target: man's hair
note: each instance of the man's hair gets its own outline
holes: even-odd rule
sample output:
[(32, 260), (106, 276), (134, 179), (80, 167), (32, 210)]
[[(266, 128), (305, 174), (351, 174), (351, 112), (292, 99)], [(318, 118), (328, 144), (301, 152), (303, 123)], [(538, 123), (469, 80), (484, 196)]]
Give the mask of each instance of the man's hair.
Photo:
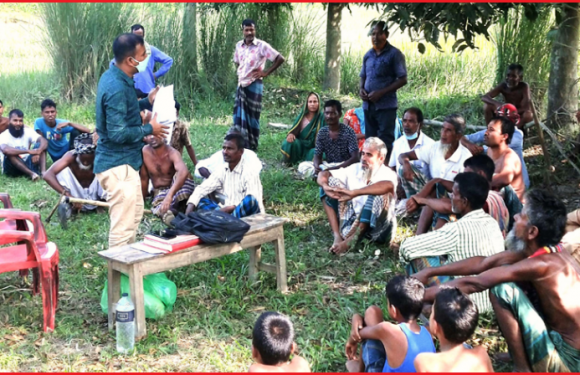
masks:
[(397, 275), (388, 282), (386, 286), (386, 295), (390, 305), (394, 306), (406, 320), (416, 320), (421, 313), (423, 306), (423, 301), (425, 290), (424, 285), (416, 278), (403, 275)]
[(52, 107), (56, 109), (57, 105), (56, 104), (53, 100), (49, 99), (46, 99), (42, 101), (41, 106), (41, 111), (45, 111), (43, 110), (48, 107)]
[(131, 33), (138, 30), (143, 30), (143, 36), (145, 36), (145, 30), (143, 26), (139, 24), (133, 24), (130, 29)]
[(371, 31), (377, 27), (379, 27), (379, 29), (383, 31), (384, 34), (388, 33), (388, 30), (387, 30), (385, 21), (379, 21), (377, 22), (373, 22), (372, 25)]
[(252, 26), (256, 27), (256, 23), (251, 19), (250, 20), (249, 18), (242, 21), (242, 29), (246, 27), (250, 27)]
[(415, 107), (412, 107), (408, 108), (404, 111), (403, 116), (408, 112), (414, 114), (415, 114), (418, 123), (421, 124), (423, 123), (424, 119), (423, 113), (419, 108)]
[(538, 228), (538, 234), (536, 241), (540, 247), (547, 246), (552, 246), (559, 243), (565, 231), (567, 216), (567, 211), (565, 206), (562, 201), (552, 194), (540, 189), (531, 189), (526, 194), (526, 204), (524, 208), (526, 211), (529, 223)]
[(480, 153), (469, 158), (464, 161), (464, 167), (469, 167), (475, 172), (480, 171), (484, 173), (489, 183), (491, 183), (495, 169), (495, 165), (493, 161), (489, 156), (484, 153)]
[(136, 49), (137, 45), (144, 45), (144, 41), (142, 37), (135, 34), (129, 33), (124, 33), (116, 38), (113, 44), (113, 51), (116, 63), (121, 63), (125, 58), (134, 54)]
[(451, 342), (456, 344), (460, 344), (466, 341), (473, 335), (478, 323), (478, 308), (468, 296), (455, 287), (451, 287), (441, 286), (440, 290), (436, 296), (434, 302), (434, 319), (441, 328), (446, 339)]
[(519, 75), (523, 75), (524, 70), (523, 66), (517, 63), (513, 63), (508, 66), (507, 71), (514, 70), (514, 71), (518, 71)]
[(176, 100), (175, 101), (175, 109), (178, 111), (180, 111), (181, 106), (179, 102)]
[(462, 197), (468, 201), (472, 210), (481, 209), (486, 202), (489, 193), (490, 187), (489, 181), (485, 177), (473, 172), (465, 172), (459, 174), (455, 177), (454, 181), (458, 186), (459, 191)]
[(294, 340), (294, 331), (292, 323), (288, 317), (279, 313), (269, 311), (261, 314), (258, 318), (254, 326), (252, 338), (252, 342), (253, 346), (260, 354), (263, 364), (268, 365), (276, 365), (288, 361), (292, 352), (292, 347)]
[(238, 149), (244, 149), (245, 147), (246, 142), (244, 137), (239, 133), (230, 133), (225, 136), (224, 141), (233, 141)]
[(339, 100), (331, 99), (324, 103), (324, 105), (323, 109), (327, 108), (328, 107), (333, 107), (340, 113), (342, 113), (342, 106)]
[(0, 106), (3, 106), (4, 104), (2, 100), (0, 100)]
[(363, 147), (371, 147), (378, 151), (380, 156), (385, 157), (386, 157), (387, 153), (387, 148), (385, 144), (380, 138), (376, 137), (370, 137), (365, 140)]
[(509, 136), (506, 140), (506, 144), (510, 144), (514, 133), (515, 131), (515, 124), (509, 118), (501, 116), (494, 116), (490, 122), (495, 123), (499, 121), (501, 124), (501, 135), (506, 134)]
[(13, 109), (9, 112), (9, 116), (7, 117), (11, 118), (14, 115), (18, 116), (16, 117), (24, 118), (24, 113), (19, 109)]
[(444, 118), (444, 122), (446, 122), (454, 126), (454, 127), (456, 134), (463, 134), (465, 129), (466, 124), (464, 119), (461, 115), (457, 114), (450, 114)]

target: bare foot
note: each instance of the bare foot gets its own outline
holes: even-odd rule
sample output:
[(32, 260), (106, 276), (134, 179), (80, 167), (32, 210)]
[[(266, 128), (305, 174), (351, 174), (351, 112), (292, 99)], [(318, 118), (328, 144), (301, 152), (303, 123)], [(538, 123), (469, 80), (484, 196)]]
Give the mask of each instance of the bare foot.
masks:
[(40, 176), (38, 174), (34, 173), (31, 176), (31, 180), (34, 182), (38, 181), (40, 178)]
[(361, 359), (356, 359), (354, 360), (348, 360), (346, 363), (346, 368), (348, 372), (354, 372), (358, 373), (360, 372), (364, 372), (364, 364)]
[(338, 233), (334, 233), (333, 235), (334, 237), (334, 241), (332, 245), (329, 249), (329, 252), (334, 252), (335, 247), (339, 245), (343, 240), (342, 236)]

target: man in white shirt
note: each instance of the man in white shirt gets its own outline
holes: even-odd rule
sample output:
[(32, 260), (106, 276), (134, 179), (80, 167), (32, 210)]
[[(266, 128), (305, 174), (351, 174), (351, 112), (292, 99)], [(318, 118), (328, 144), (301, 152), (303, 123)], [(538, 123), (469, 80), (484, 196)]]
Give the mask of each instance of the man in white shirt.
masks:
[[(25, 126), (23, 122), (24, 115), (22, 111), (18, 109), (13, 109), (9, 114), (9, 125), (7, 130), (0, 135), (0, 150), (3, 155), (3, 169), (5, 174), (12, 177), (27, 176), (36, 182), (40, 178), (39, 174), (44, 173), (46, 169), (46, 150), (49, 142), (33, 130)], [(35, 147), (38, 141), (40, 146)]]
[[(464, 171), (464, 161), (473, 155), (460, 143), (465, 127), (465, 120), (460, 115), (454, 114), (445, 117), (441, 132), (441, 139), (430, 146), (399, 154), (399, 161), (403, 168), (402, 184), (408, 184), (407, 188), (412, 189), (417, 192), (408, 199), (406, 206), (407, 212), (411, 213), (419, 208), (419, 204), (414, 198), (415, 194), (420, 198), (438, 198), (449, 195), (452, 190), (454, 178)], [(448, 215), (434, 212), (432, 208), (424, 205), (417, 227), (417, 234), (426, 233), (432, 225), (437, 229), (450, 220)], [(416, 184), (420, 179), (410, 163), (414, 160), (424, 161), (429, 167), (429, 172), (432, 179)]]
[[(361, 161), (344, 168), (320, 172), (317, 181), (328, 197), (322, 202), (333, 232), (334, 242), (329, 251), (339, 254), (346, 252), (365, 237), (380, 243), (389, 242), (396, 228), (396, 222), (394, 212), (394, 204), (397, 181), (397, 174), (384, 165), (384, 161), (387, 154), (387, 148), (383, 141), (376, 137), (370, 137), (365, 141), (361, 155)], [(341, 205), (339, 210), (339, 201)]]
[[(262, 201), (262, 187), (258, 171), (253, 168), (243, 159), (245, 140), (241, 134), (234, 133), (226, 135), (223, 145), (223, 158), (227, 164), (217, 168), (205, 181), (194, 190), (187, 203), (186, 215), (196, 209), (207, 210), (219, 210), (229, 213), (238, 218), (249, 216), (258, 213), (266, 213)], [(215, 192), (224, 197), (224, 203), (219, 203), (209, 196)]]
[[(388, 166), (399, 174), (399, 180), (401, 182), (403, 169), (398, 159), (400, 154), (422, 148), (428, 148), (436, 142), (431, 138), (424, 134), (421, 130), (424, 118), (421, 109), (414, 107), (404, 110), (403, 123), (403, 136), (397, 139), (393, 145), (393, 151), (390, 158)], [(429, 166), (424, 162), (420, 160), (413, 160), (410, 165), (415, 169), (418, 176), (425, 176), (427, 181), (429, 178)], [(399, 190), (403, 190), (408, 199), (414, 192), (409, 189), (405, 190), (407, 184), (399, 183)], [(400, 198), (402, 194), (398, 192)]]
[[(195, 165), (195, 177), (207, 179), (213, 172), (219, 168), (224, 167), (228, 165), (228, 163), (224, 161), (223, 155), (223, 151), (220, 150), (211, 155), (209, 158), (201, 160)], [(259, 173), (262, 169), (262, 163), (255, 152), (249, 149), (245, 149), (242, 155), (242, 160), (244, 160), (247, 166), (248, 164), (252, 170), (255, 170)]]

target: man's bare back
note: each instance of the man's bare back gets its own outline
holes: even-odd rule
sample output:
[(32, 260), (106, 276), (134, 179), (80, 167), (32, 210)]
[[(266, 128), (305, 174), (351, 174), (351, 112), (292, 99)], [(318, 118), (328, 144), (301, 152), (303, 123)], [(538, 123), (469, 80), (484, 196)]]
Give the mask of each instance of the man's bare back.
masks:
[(525, 185), (522, 172), (521, 162), (517, 154), (512, 149), (507, 148), (499, 155), (495, 154), (493, 150), (490, 147), (487, 152), (488, 156), (494, 161), (495, 169), (492, 181), (492, 187), (494, 190), (498, 190), (505, 186), (509, 185), (513, 188), (521, 202), (524, 202)]
[(290, 362), (275, 366), (276, 365), (267, 365), (259, 363), (253, 363), (249, 368), (248, 372), (293, 372), (311, 372), (308, 362), (300, 356), (294, 355)]
[(490, 359), (485, 348), (481, 346), (470, 349), (465, 348), (461, 345), (452, 350), (438, 353), (422, 353), (417, 356), (414, 363), (417, 372), (462, 372), (466, 373), (471, 372), (494, 372)]
[(523, 267), (531, 266), (535, 263), (545, 267), (544, 275), (531, 281), (538, 295), (545, 319), (546, 324), (548, 328), (557, 332), (561, 335), (563, 340), (580, 351), (580, 266), (571, 255), (564, 251), (563, 252), (547, 254), (524, 260), (528, 264), (522, 264)]
[(175, 165), (173, 159), (178, 156), (181, 157), (178, 151), (167, 145), (164, 147), (159, 147), (157, 150), (148, 145), (143, 148), (143, 161), (148, 174), (155, 189), (168, 187), (171, 185), (176, 172)]

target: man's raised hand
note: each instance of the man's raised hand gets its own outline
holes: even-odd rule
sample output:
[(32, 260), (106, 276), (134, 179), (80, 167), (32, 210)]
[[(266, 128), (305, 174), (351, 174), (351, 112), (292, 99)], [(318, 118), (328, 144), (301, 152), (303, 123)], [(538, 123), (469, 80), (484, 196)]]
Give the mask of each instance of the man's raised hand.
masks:
[(155, 98), (160, 88), (161, 87), (157, 86), (152, 90), (150, 91), (148, 95), (148, 99), (150, 104), (153, 105)]
[(165, 139), (168, 134), (169, 126), (165, 125), (163, 125), (157, 121), (157, 113), (155, 113), (155, 114), (151, 120), (150, 124), (152, 125), (153, 130), (152, 135), (160, 137)]

